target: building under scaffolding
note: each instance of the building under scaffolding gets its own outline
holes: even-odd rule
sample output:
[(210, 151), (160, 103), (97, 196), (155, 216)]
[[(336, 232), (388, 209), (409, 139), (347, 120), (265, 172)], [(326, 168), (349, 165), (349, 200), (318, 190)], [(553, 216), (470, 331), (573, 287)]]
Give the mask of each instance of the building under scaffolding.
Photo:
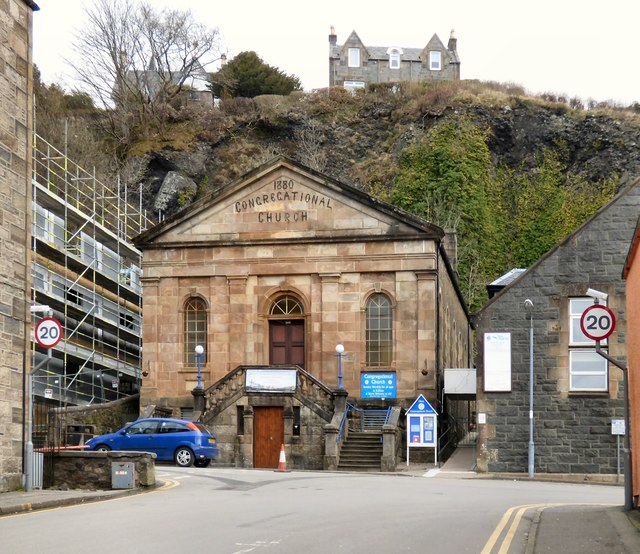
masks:
[(153, 224), (143, 213), (141, 189), (133, 198), (123, 185), (108, 186), (70, 160), (61, 152), (34, 134), (32, 240), (32, 300), (34, 329), (41, 319), (49, 316), (59, 320), (63, 329), (62, 340), (51, 349), (42, 348), (32, 335), (32, 381), (34, 402), (58, 405), (83, 405), (113, 400), (139, 392), (141, 377), (141, 349), (142, 309), (140, 280), (141, 254), (130, 242), (131, 238)]

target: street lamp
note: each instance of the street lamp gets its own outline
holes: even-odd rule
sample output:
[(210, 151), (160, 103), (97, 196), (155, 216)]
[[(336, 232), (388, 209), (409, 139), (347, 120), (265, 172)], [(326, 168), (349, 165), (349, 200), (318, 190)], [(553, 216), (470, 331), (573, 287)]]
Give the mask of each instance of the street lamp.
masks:
[(197, 384), (196, 388), (202, 389), (201, 368), (201, 358), (203, 354), (204, 350), (203, 345), (197, 345), (195, 348), (195, 355), (197, 363)]
[(337, 354), (338, 360), (338, 386), (341, 390), (343, 388), (342, 379), (342, 362), (344, 354), (344, 347), (342, 344), (338, 344), (335, 348)]
[(534, 337), (533, 322), (533, 303), (530, 299), (526, 299), (524, 302), (525, 309), (529, 316), (530, 323), (529, 344), (529, 377), (530, 381), (529, 394), (529, 434), (528, 457), (528, 477), (533, 478), (535, 473), (534, 464), (535, 457), (534, 436), (533, 396), (534, 384), (533, 357), (533, 341)]

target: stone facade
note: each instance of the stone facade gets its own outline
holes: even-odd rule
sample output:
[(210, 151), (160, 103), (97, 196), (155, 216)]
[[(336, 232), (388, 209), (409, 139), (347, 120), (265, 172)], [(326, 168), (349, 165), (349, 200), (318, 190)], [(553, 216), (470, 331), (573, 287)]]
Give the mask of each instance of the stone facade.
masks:
[[(195, 297), (206, 306), (206, 353), (200, 369), (205, 388), (224, 378), (240, 366), (267, 366), (279, 363), (272, 331), (281, 322), (300, 326), (297, 351), (301, 357), (294, 362), (330, 389), (339, 387), (336, 344), (344, 344), (343, 386), (351, 398), (362, 400), (362, 375), (368, 372), (390, 373), (395, 377), (396, 393), (393, 398), (369, 400), (375, 403), (409, 406), (420, 392), (437, 406), (442, 367), (469, 367), (469, 318), (456, 283), (455, 272), (443, 245), (444, 232), (437, 227), (282, 157), (219, 190), (136, 239), (143, 252), (144, 291), (143, 366), (148, 375), (143, 381), (141, 407), (153, 404), (189, 409), (194, 404), (191, 392), (197, 384), (197, 367), (185, 346), (186, 302)], [(368, 299), (382, 293), (392, 304), (392, 355), (387, 364), (368, 365), (365, 334)], [(304, 401), (279, 401), (285, 412), (285, 432), (288, 411), (300, 407), (303, 427), (300, 437), (286, 435), (305, 447), (291, 453), (305, 467), (315, 467), (321, 461), (322, 425), (331, 420), (331, 412), (323, 420), (305, 409)], [(251, 436), (236, 437), (238, 406), (256, 406), (256, 399), (239, 398), (232, 410), (220, 413), (213, 428), (228, 443), (221, 445), (225, 457), (233, 454), (237, 463), (243, 464), (242, 443), (251, 443)], [(279, 299), (291, 299), (297, 306), (295, 313), (280, 315), (273, 311)], [(242, 383), (227, 387), (232, 395)]]
[(446, 47), (435, 33), (424, 48), (410, 48), (395, 46), (366, 46), (354, 30), (342, 45), (337, 45), (337, 35), (332, 27), (329, 37), (330, 50), (329, 63), (329, 86), (341, 86), (351, 89), (364, 88), (369, 85), (377, 83), (395, 83), (409, 81), (460, 80), (460, 62), (457, 51), (457, 40), (454, 36), (453, 31)]
[[(622, 271), (640, 206), (640, 187), (637, 180), (558, 246), (547, 254), (492, 299), (476, 316), (478, 364), (478, 406), (479, 422), (478, 467), (480, 471), (526, 473), (528, 468), (530, 364), (530, 320), (524, 303), (527, 298), (533, 302), (534, 424), (535, 472), (557, 474), (617, 474), (617, 437), (612, 434), (612, 419), (624, 418), (623, 372), (613, 364), (602, 363), (607, 370), (603, 378), (603, 390), (583, 390), (571, 385), (570, 355), (577, 350), (575, 338), (571, 344), (571, 335), (579, 332), (579, 315), (573, 319), (573, 331), (569, 308), (571, 299), (584, 299), (589, 303), (594, 302), (585, 296), (588, 287), (608, 294), (607, 304), (617, 317), (616, 331), (605, 345), (609, 356), (622, 363), (626, 363), (627, 316)], [(511, 388), (502, 392), (486, 391), (484, 333), (511, 333)], [(598, 359), (594, 341), (577, 345)]]
[(0, 111), (0, 220), (1, 224), (0, 247), (0, 376), (0, 491), (15, 488), (19, 485), (22, 472), (22, 439), (24, 416), (24, 377), (29, 336), (30, 246), (31, 137), (32, 127), (32, 11), (39, 8), (32, 2), (17, 0), (8, 0), (0, 3)]

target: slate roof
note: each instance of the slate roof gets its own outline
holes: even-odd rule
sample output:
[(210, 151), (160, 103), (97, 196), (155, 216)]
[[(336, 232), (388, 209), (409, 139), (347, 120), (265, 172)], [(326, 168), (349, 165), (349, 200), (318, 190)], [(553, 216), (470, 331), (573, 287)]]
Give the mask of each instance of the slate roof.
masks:
[[(402, 47), (397, 45), (381, 46), (368, 46), (363, 44), (369, 56), (369, 60), (378, 60), (389, 61), (389, 56), (388, 51), (391, 49), (399, 49), (402, 53), (402, 59), (405, 61), (410, 61), (421, 62), (420, 55), (430, 43), (426, 43), (423, 48), (418, 48)], [(459, 63), (457, 51), (448, 49), (435, 33), (429, 42), (435, 38), (441, 43), (444, 50), (446, 50), (451, 58), (451, 63)], [(344, 44), (331, 45), (331, 50), (330, 55), (334, 58), (339, 58)]]

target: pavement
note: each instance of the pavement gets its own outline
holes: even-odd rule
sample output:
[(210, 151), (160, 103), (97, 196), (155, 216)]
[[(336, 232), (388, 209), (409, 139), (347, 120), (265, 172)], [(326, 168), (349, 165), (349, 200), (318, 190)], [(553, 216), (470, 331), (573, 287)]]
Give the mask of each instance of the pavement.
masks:
[[(533, 508), (529, 511), (530, 527), (525, 554), (556, 553), (560, 544), (562, 554), (640, 554), (640, 508), (626, 512), (622, 506), (553, 506)], [(0, 517), (90, 502), (102, 501), (157, 489), (162, 483), (158, 482), (155, 487), (144, 489), (108, 490), (46, 490), (18, 491), (0, 493)], [(445, 465), (435, 469), (432, 464), (400, 464), (395, 474), (418, 477), (468, 478), (501, 478), (495, 475), (477, 474), (473, 465), (474, 454), (472, 448), (459, 448)]]

